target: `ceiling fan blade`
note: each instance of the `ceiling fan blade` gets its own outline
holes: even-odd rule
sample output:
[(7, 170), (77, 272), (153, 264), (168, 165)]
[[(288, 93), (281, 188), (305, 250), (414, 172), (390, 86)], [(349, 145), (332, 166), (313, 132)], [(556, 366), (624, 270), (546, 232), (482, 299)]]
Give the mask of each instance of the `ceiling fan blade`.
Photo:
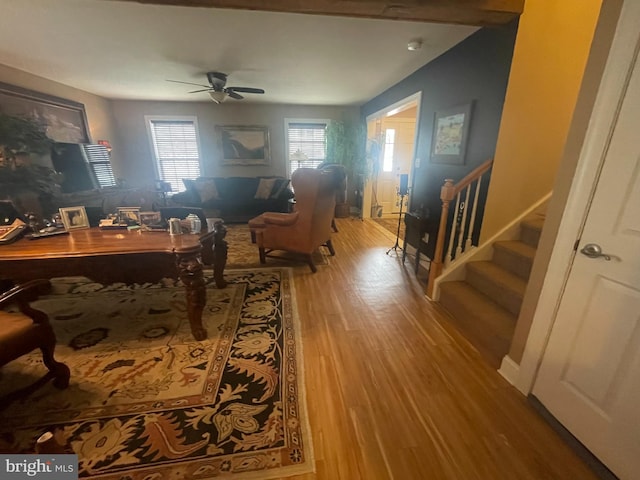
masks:
[(232, 98), (237, 99), (242, 99), (245, 98), (241, 95), (232, 90), (226, 90), (227, 95)]
[(249, 93), (259, 94), (263, 94), (266, 92), (262, 89), (247, 87), (228, 87), (227, 90), (238, 92)]
[(195, 83), (180, 81), (167, 79), (166, 81), (176, 83), (178, 83), (190, 85), (194, 85), (202, 87), (210, 88), (210, 86)]
[(204, 92), (212, 90), (211, 88), (205, 88), (207, 89), (203, 89), (187, 92), (190, 93), (195, 93)]

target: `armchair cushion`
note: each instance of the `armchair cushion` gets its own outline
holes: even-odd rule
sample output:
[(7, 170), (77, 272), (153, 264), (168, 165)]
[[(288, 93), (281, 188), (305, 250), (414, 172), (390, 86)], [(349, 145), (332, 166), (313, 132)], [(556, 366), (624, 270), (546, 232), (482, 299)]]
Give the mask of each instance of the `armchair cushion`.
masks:
[[(19, 313), (7, 312), (0, 312), (0, 320), (3, 324), (0, 324), (0, 338), (5, 339), (18, 339), (26, 333), (30, 329), (34, 322), (29, 318)], [(0, 356), (0, 362), (4, 359)], [(0, 355), (6, 352), (3, 351)]]
[(334, 252), (331, 242), (331, 226), (335, 206), (336, 190), (337, 186), (335, 177), (332, 173), (316, 169), (300, 168), (293, 173), (291, 182), (296, 192), (296, 204), (295, 211), (290, 213), (266, 212), (250, 220), (249, 225), (252, 232), (252, 239), (258, 245), (261, 263), (265, 263), (265, 258), (272, 250), (284, 250), (305, 256), (313, 272), (317, 271), (312, 258), (312, 253), (319, 247), (323, 245), (327, 246), (333, 256)]
[(265, 224), (277, 225), (284, 226), (289, 226), (295, 224), (298, 220), (298, 212), (288, 213), (266, 212), (260, 216)]
[(35, 280), (15, 287), (5, 292), (0, 295), (0, 309), (6, 308), (13, 304), (17, 304), (19, 311), (5, 310), (0, 310), (0, 366), (13, 360), (38, 348), (42, 351), (44, 363), (54, 378), (54, 385), (59, 388), (64, 388), (68, 386), (70, 373), (68, 367), (54, 359), (54, 351), (56, 340), (54, 332), (45, 313), (31, 307), (29, 303), (36, 299), (38, 295), (47, 292), (51, 286), (49, 280)]

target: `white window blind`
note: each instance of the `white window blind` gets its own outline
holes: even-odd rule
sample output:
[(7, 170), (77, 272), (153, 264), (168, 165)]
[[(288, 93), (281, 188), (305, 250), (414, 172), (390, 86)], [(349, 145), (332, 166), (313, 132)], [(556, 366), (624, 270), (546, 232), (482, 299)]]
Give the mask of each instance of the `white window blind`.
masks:
[(82, 148), (91, 170), (100, 188), (115, 186), (116, 182), (111, 165), (109, 152), (105, 146), (96, 144), (82, 144)]
[(200, 176), (200, 155), (197, 138), (195, 120), (155, 120), (151, 119), (149, 123), (159, 179), (170, 183), (172, 192), (178, 192), (184, 190), (182, 179), (194, 179)]
[(288, 139), (289, 175), (298, 168), (304, 167), (309, 168), (315, 168), (326, 160), (326, 123), (298, 123), (290, 122), (288, 125)]

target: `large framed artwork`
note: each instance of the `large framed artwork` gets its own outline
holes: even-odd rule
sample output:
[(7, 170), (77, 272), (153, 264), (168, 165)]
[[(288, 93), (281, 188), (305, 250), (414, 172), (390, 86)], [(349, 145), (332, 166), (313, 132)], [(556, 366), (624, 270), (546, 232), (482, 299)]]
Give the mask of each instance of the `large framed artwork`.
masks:
[(270, 159), (269, 130), (267, 126), (216, 126), (217, 131), (221, 152), (222, 150), (222, 165), (269, 165)]
[(83, 104), (73, 101), (29, 90), (0, 82), (0, 112), (10, 115), (28, 117), (40, 123), (45, 126), (47, 136), (56, 142), (71, 143), (90, 143), (90, 139), (85, 109)]
[(432, 138), (431, 155), (431, 162), (455, 165), (463, 165), (465, 162), (465, 154), (472, 107), (472, 102), (459, 106), (437, 111), (435, 114)]

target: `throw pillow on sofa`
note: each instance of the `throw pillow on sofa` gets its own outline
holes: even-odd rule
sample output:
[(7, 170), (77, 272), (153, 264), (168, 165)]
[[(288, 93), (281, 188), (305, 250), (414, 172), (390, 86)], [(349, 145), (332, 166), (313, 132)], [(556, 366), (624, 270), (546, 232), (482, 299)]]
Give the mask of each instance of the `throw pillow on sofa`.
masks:
[(208, 201), (218, 199), (219, 197), (218, 191), (215, 182), (213, 178), (197, 178), (193, 183), (195, 189), (198, 193), (201, 202), (204, 203)]
[(261, 178), (254, 197), (256, 199), (263, 199), (263, 200), (271, 198), (272, 191), (277, 180), (276, 178), (267, 179), (265, 178)]
[(290, 180), (285, 178), (277, 178), (276, 182), (272, 191), (271, 198), (274, 199), (278, 199), (282, 194), (288, 186), (290, 184)]

